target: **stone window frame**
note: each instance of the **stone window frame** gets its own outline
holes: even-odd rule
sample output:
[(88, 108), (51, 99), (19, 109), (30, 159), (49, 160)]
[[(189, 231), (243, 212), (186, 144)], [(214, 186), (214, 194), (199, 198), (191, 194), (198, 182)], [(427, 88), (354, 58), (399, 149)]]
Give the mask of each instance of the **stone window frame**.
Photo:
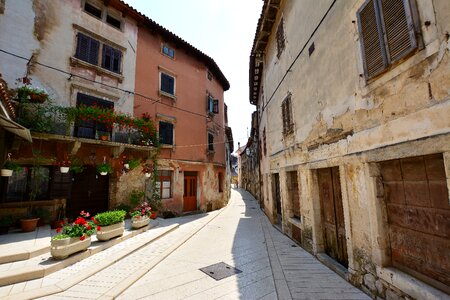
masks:
[[(91, 16), (108, 25), (116, 30), (123, 31), (124, 25), (124, 17), (118, 12), (97, 0), (81, 0), (81, 7), (82, 11)], [(87, 11), (86, 10), (86, 4), (91, 6), (100, 10), (100, 16), (97, 16)], [(108, 21), (108, 17), (116, 21), (120, 22), (119, 27), (114, 24), (115, 22)]]
[[(159, 82), (158, 89), (158, 94), (161, 96), (167, 97), (173, 100), (177, 99), (176, 95), (177, 93), (177, 77), (176, 73), (169, 70), (168, 69), (161, 66), (158, 66), (158, 78)], [(162, 74), (169, 76), (173, 78), (173, 94), (167, 92), (162, 90)]]
[(284, 27), (284, 17), (282, 16), (278, 25), (277, 28), (275, 38), (276, 36), (277, 54), (277, 58), (279, 59), (284, 51), (285, 50), (286, 42), (286, 37)]
[(282, 114), (283, 134), (285, 136), (292, 134), (293, 134), (294, 130), (294, 122), (292, 106), (292, 94), (289, 92), (288, 94), (282, 102), (281, 109)]

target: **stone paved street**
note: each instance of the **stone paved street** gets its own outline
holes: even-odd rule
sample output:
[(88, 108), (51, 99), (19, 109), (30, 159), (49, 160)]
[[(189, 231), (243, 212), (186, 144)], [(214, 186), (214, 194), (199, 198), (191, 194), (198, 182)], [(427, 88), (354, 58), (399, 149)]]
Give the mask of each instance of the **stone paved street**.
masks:
[[(130, 247), (139, 242), (145, 234), (152, 234), (152, 230), (132, 238), (98, 254), (43, 278), (6, 287), (14, 290), (9, 293), (11, 299), (33, 299), (33, 288), (48, 289), (48, 295), (40, 299), (222, 299), (369, 299), (365, 294), (348, 283), (301, 248), (294, 245), (292, 241), (273, 227), (259, 208), (258, 204), (250, 194), (242, 190), (233, 190), (229, 205), (224, 209), (206, 214), (163, 220), (162, 228), (155, 228), (154, 231), (161, 230), (165, 227), (178, 223), (180, 227), (168, 233), (155, 241), (132, 252), (126, 256), (115, 260), (114, 256), (126, 247)], [(217, 281), (198, 269), (223, 262), (243, 272)], [(82, 275), (98, 264), (105, 264), (104, 268), (88, 277)]]

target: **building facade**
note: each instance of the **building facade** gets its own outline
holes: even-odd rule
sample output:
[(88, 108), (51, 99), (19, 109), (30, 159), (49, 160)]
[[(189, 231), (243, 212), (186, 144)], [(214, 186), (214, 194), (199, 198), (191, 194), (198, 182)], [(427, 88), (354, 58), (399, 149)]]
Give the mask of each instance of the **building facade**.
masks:
[(230, 183), (227, 179), (226, 163), (229, 152), (226, 131), (226, 106), (224, 102), (224, 91), (229, 90), (229, 83), (214, 60), (174, 34), (147, 18), (140, 24), (137, 41), (136, 76), (134, 114), (140, 115), (145, 113), (155, 120), (159, 134), (160, 149), (159, 162), (161, 197), (166, 208), (179, 213), (192, 211), (217, 209), (224, 206), (227, 202)]
[(283, 231), (302, 246), (370, 295), (385, 298), (443, 299), (450, 291), (450, 203), (449, 199), (450, 177), (450, 74), (449, 51), (450, 13), (448, 1), (407, 0), (399, 1), (358, 0), (354, 1), (295, 1), (265, 0), (255, 37), (250, 59), (250, 102), (257, 107), (261, 154), (260, 167), (265, 212), (273, 222), (282, 225)]

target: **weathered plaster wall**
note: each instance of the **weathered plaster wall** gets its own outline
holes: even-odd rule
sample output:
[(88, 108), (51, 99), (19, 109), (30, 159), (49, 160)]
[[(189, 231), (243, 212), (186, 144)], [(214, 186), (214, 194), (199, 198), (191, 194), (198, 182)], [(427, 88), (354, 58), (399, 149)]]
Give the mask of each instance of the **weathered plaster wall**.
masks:
[[(291, 234), (290, 224), (286, 218), (290, 211), (288, 187), (285, 178), (286, 171), (299, 170), (302, 241), (302, 245), (316, 253), (323, 252), (322, 226), (316, 169), (339, 166), (349, 260), (350, 279), (370, 294), (385, 298), (399, 297), (430, 298), (439, 298), (440, 292), (410, 277), (389, 269), (389, 246), (386, 215), (380, 206), (380, 180), (373, 172), (373, 166), (367, 161), (376, 162), (395, 158), (449, 152), (450, 146), (444, 142), (450, 139), (450, 80), (449, 43), (450, 13), (448, 1), (442, 0), (431, 1), (417, 0), (424, 47), (394, 66), (387, 72), (368, 82), (364, 79), (358, 30), (356, 22), (356, 12), (365, 1), (337, 1), (291, 69), (287, 70), (332, 2), (328, 1), (285, 1), (281, 7), (265, 52), (263, 82), (264, 93), (260, 93), (257, 110), (261, 113), (259, 129), (260, 137), (266, 130), (267, 142), (267, 155), (262, 156), (260, 167), (264, 182), (264, 197), (268, 199), (265, 206), (266, 213), (274, 221), (274, 203), (272, 174), (279, 172), (283, 207), (283, 228), (286, 233)], [(281, 104), (288, 94), (292, 92), (292, 106), (294, 125), (294, 134), (284, 138), (282, 134), (282, 117)], [(281, 16), (285, 23), (286, 48), (278, 60), (275, 34)], [(314, 41), (315, 51), (309, 55), (308, 49)]]

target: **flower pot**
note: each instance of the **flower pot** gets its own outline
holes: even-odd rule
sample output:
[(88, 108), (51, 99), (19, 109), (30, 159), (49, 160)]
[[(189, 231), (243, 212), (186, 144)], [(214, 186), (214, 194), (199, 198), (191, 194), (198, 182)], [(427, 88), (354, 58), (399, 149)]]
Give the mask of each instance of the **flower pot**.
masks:
[(137, 229), (146, 226), (150, 223), (150, 219), (147, 215), (143, 216), (132, 217), (132, 228)]
[(59, 240), (51, 240), (51, 254), (53, 258), (58, 259), (63, 259), (74, 253), (87, 249), (91, 244), (91, 236), (86, 236), (84, 240), (80, 240), (80, 237), (67, 238)]
[(112, 225), (106, 226), (100, 226), (100, 230), (97, 230), (96, 236), (99, 241), (105, 241), (109, 240), (114, 237), (120, 236), (123, 234), (124, 230), (124, 222), (120, 222)]
[(145, 173), (145, 177), (148, 178), (152, 175), (149, 173)]
[(158, 211), (152, 211), (152, 213), (150, 217), (152, 219), (156, 219), (158, 214)]
[(108, 139), (108, 136), (104, 135), (102, 135), (101, 137), (100, 135), (100, 140), (105, 141), (109, 140)]
[(5, 169), (1, 169), (1, 176), (5, 177), (9, 177), (12, 176), (13, 170)]
[(40, 94), (30, 93), (30, 102), (35, 103), (43, 103), (47, 99), (47, 95), (45, 94)]
[(100, 172), (100, 175), (104, 176), (108, 174), (108, 172)]
[(66, 167), (62, 166), (60, 168), (60, 172), (63, 173), (68, 173), (70, 169), (70, 167)]
[(20, 219), (22, 232), (31, 232), (36, 230), (37, 224), (39, 220), (39, 218), (35, 218), (31, 219)]

